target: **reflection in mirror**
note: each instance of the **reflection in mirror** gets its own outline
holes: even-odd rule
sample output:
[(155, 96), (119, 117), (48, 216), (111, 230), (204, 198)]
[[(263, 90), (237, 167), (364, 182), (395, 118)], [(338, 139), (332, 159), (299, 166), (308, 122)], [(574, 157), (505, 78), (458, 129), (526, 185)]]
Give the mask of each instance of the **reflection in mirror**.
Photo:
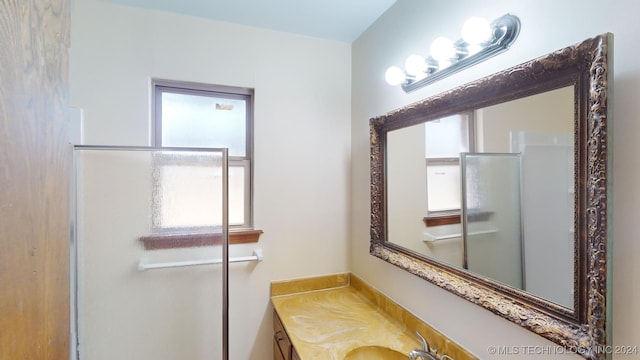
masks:
[[(559, 89), (387, 132), (387, 188), (388, 240), (413, 251), (474, 272), (573, 309), (573, 202), (574, 163), (573, 158), (574, 95), (572, 86)], [(468, 159), (466, 169), (462, 168), (461, 155)], [(513, 154), (517, 157), (496, 156), (496, 154)]]
[(425, 152), (427, 177), (426, 181), (427, 189), (427, 217), (441, 217), (460, 214), (460, 172), (459, 153), (475, 151), (472, 140), (474, 136), (473, 113), (458, 114), (425, 123)]
[(524, 273), (522, 268), (523, 242), (521, 231), (520, 180), (520, 170), (521, 156), (517, 153), (478, 153), (474, 154), (461, 154), (462, 180), (462, 234), (464, 254), (464, 268), (519, 289), (523, 289)]
[[(604, 359), (607, 354), (599, 350), (611, 344), (607, 295), (610, 291), (609, 255), (609, 170), (608, 93), (610, 34), (604, 34), (406, 106), (370, 120), (371, 220), (371, 254), (491, 311), (500, 316), (567, 348), (580, 349), (580, 355), (589, 359)], [(438, 143), (449, 145), (446, 152), (438, 153), (430, 147)]]

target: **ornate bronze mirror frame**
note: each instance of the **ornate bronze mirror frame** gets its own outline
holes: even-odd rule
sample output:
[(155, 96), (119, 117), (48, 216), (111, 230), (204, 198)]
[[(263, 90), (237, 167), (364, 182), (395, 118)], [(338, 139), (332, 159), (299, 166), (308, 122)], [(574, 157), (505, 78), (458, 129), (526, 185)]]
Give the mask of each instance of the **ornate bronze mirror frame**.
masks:
[[(609, 70), (608, 55), (612, 34), (604, 34), (514, 67), (407, 106), (370, 120), (371, 202), (371, 254), (489, 310), (498, 315), (573, 351), (579, 352), (586, 359), (605, 359), (609, 339), (607, 332), (608, 254), (609, 235), (608, 204), (609, 144), (607, 95)], [(386, 140), (387, 132), (455, 114), (569, 86), (574, 88), (574, 184), (575, 188), (574, 207), (574, 305), (572, 310), (526, 292), (420, 254), (388, 241), (387, 236), (385, 168)]]

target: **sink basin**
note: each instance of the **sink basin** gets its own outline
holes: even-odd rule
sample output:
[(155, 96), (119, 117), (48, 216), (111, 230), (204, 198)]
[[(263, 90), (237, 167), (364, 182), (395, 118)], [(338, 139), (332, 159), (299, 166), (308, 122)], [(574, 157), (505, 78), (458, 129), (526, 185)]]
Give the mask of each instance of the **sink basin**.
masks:
[(405, 354), (389, 348), (381, 346), (362, 346), (364, 347), (359, 347), (352, 350), (347, 354), (344, 360), (408, 360), (408, 356)]

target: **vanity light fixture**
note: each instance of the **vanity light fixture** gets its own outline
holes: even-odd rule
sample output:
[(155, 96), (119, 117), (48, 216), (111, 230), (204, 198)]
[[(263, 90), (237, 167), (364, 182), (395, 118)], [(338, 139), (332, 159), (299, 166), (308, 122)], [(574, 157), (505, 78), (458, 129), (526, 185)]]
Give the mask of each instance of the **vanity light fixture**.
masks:
[(491, 22), (479, 17), (472, 17), (466, 21), (462, 28), (462, 37), (454, 42), (444, 37), (437, 37), (430, 46), (430, 55), (426, 57), (415, 54), (409, 56), (406, 61), (404, 70), (396, 66), (392, 66), (386, 70), (385, 77), (387, 83), (393, 86), (401, 85), (402, 89), (408, 93), (487, 59), (507, 50), (517, 37), (520, 29), (520, 20), (514, 15), (507, 14)]

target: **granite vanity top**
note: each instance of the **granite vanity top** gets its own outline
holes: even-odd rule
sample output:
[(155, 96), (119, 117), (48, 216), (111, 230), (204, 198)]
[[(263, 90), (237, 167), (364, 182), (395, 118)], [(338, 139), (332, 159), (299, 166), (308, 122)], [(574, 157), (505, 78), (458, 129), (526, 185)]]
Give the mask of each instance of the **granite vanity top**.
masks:
[[(441, 349), (456, 360), (478, 359), (430, 328), (405, 310), (351, 274), (341, 274), (337, 281), (328, 280), (336, 286), (327, 285), (327, 277), (302, 280), (303, 283), (293, 281), (272, 283), (272, 303), (286, 330), (295, 349), (302, 360), (327, 359), (342, 360), (353, 349), (364, 346), (383, 346), (407, 354), (412, 350), (421, 347), (414, 331), (419, 330), (434, 347)], [(316, 283), (319, 278), (322, 285)]]

